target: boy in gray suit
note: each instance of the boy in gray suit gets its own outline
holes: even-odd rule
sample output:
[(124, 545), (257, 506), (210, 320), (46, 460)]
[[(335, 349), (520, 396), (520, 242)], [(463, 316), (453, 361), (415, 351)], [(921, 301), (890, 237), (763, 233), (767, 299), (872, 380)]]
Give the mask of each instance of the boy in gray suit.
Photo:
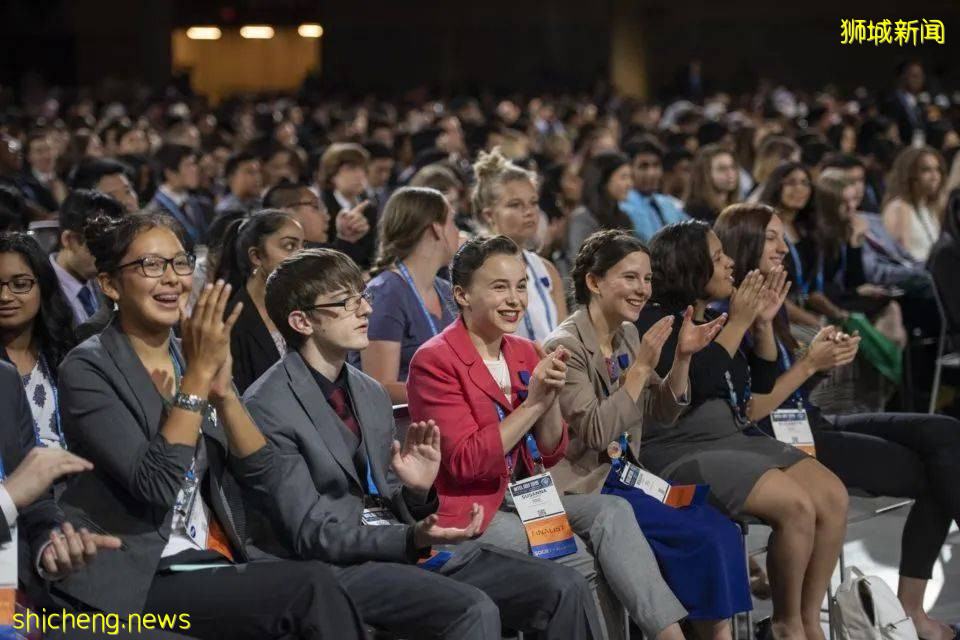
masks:
[(473, 542), (483, 511), (475, 504), (471, 523), (464, 529), (442, 528), (436, 525), (437, 494), (432, 486), (440, 464), (439, 430), (432, 421), (410, 424), (401, 444), (393, 439), (395, 427), (389, 395), (377, 382), (344, 362), (349, 351), (367, 347), (367, 320), (371, 310), (360, 270), (346, 255), (331, 249), (311, 249), (298, 253), (281, 263), (267, 281), (266, 311), (286, 341), (288, 353), (249, 388), (242, 398), (255, 422), (281, 453), (282, 469), (247, 466), (239, 472), (270, 526), (272, 540), (259, 541), (281, 556), (322, 560), (334, 564), (340, 581), (367, 622), (397, 633), (423, 633), (445, 638), (500, 639), (501, 624), (513, 629), (542, 632), (545, 638), (586, 638), (598, 619), (588, 585), (577, 572), (557, 564)]

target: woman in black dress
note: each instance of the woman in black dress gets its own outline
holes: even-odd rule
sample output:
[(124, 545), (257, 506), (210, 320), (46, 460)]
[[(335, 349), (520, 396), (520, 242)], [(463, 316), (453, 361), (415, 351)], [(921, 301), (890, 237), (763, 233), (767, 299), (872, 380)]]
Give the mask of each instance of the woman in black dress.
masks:
[[(729, 319), (713, 343), (692, 357), (690, 368), (691, 405), (673, 428), (645, 429), (641, 450), (641, 463), (670, 482), (708, 484), (719, 507), (732, 514), (747, 514), (761, 518), (773, 528), (767, 558), (773, 601), (772, 629), (776, 638), (824, 638), (820, 624), (820, 608), (842, 544), (846, 526), (847, 492), (840, 481), (813, 458), (756, 430), (747, 417), (751, 393), (770, 393), (778, 371), (772, 321), (782, 305), (788, 288), (782, 269), (766, 278), (755, 272), (748, 275), (737, 289), (733, 285), (733, 261), (725, 254), (720, 241), (705, 222), (694, 220), (667, 226), (652, 238), (653, 300), (636, 323), (641, 334), (666, 314), (681, 314), (693, 304), (696, 321), (708, 321), (717, 315), (707, 309), (709, 303), (730, 299)], [(672, 365), (678, 322), (663, 351), (656, 372), (665, 376)], [(740, 346), (748, 332), (753, 336), (752, 349)]]

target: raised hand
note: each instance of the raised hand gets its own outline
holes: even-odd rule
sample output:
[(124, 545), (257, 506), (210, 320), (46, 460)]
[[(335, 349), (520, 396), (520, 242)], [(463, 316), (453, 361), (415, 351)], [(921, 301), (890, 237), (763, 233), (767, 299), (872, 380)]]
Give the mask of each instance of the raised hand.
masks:
[(92, 562), (100, 549), (119, 549), (123, 542), (115, 536), (95, 534), (82, 527), (78, 532), (69, 522), (64, 522), (59, 529), (53, 530), (50, 535), (50, 543), (43, 551), (40, 562), (49, 579), (54, 580), (62, 579), (71, 573), (82, 569)]
[(394, 440), (391, 446), (391, 465), (401, 482), (408, 488), (424, 493), (428, 493), (438, 472), (441, 460), (440, 443), (440, 430), (433, 420), (423, 422), (415, 422), (408, 426), (402, 446), (398, 441)]
[(681, 328), (679, 332), (676, 353), (676, 357), (689, 357), (706, 347), (720, 332), (727, 320), (727, 314), (723, 314), (719, 317), (707, 323), (698, 325), (692, 321), (694, 310), (692, 306), (688, 306), (684, 314)]
[(652, 325), (644, 334), (641, 339), (634, 364), (629, 370), (642, 370), (646, 372), (654, 370), (659, 362), (663, 346), (671, 334), (675, 316), (669, 315), (662, 318)]
[(438, 517), (434, 514), (414, 524), (414, 544), (416, 548), (426, 548), (433, 545), (446, 544), (453, 544), (472, 539), (478, 534), (483, 518), (483, 507), (475, 502), (471, 510), (471, 518), (468, 526), (462, 529), (456, 528), (446, 528), (437, 526)]
[(566, 380), (566, 364), (569, 354), (561, 345), (549, 354), (545, 354), (540, 346), (534, 342), (535, 348), (541, 359), (532, 373), (528, 389), (528, 396), (526, 401), (531, 405), (543, 403), (549, 404), (556, 398), (556, 394), (563, 388)]
[(367, 234), (370, 228), (369, 222), (364, 214), (365, 208), (371, 204), (367, 201), (363, 201), (350, 210), (345, 209), (340, 211), (337, 215), (335, 221), (335, 226), (337, 237), (347, 242), (355, 243)]
[(57, 447), (44, 447), (34, 446), (27, 454), (18, 466), (3, 482), (3, 486), (18, 510), (22, 510), (41, 497), (54, 482), (66, 475), (92, 470), (94, 465), (87, 460)]
[(753, 270), (746, 275), (740, 285), (734, 291), (730, 298), (729, 322), (734, 323), (740, 323), (744, 326), (751, 327), (763, 305), (761, 301), (761, 293), (765, 280), (758, 270)]
[(180, 306), (182, 347), (187, 363), (188, 370), (196, 368), (211, 379), (223, 377), (217, 375), (230, 358), (230, 332), (242, 309), (242, 305), (238, 303), (228, 318), (224, 319), (224, 312), (231, 293), (231, 286), (218, 280), (216, 284), (206, 284), (191, 314), (186, 313), (185, 305)]
[(759, 301), (760, 307), (757, 314), (756, 322), (768, 324), (775, 318), (785, 301), (791, 285), (787, 278), (787, 272), (782, 266), (778, 266), (769, 272), (764, 281), (764, 285), (759, 294)]

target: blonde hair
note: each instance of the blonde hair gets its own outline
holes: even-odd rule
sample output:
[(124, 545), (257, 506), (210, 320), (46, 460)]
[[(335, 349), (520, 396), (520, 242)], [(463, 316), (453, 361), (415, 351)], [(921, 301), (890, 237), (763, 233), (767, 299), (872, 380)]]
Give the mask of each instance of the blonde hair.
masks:
[(422, 187), (403, 187), (394, 192), (388, 200), (378, 222), (379, 247), (376, 260), (370, 271), (372, 278), (396, 263), (408, 257), (431, 224), (436, 223), (444, 224), (447, 219), (449, 205), (443, 195), (437, 189)]
[(476, 175), (476, 181), (471, 194), (471, 200), (474, 215), (480, 219), (484, 210), (495, 206), (500, 194), (499, 189), (503, 183), (519, 180), (529, 181), (536, 189), (537, 183), (536, 174), (509, 161), (501, 152), (499, 147), (495, 147), (491, 152), (487, 153), (481, 151), (473, 167)]
[(931, 208), (931, 212), (942, 222), (944, 212), (940, 205), (946, 178), (945, 164), (942, 156), (938, 151), (928, 146), (923, 147), (911, 147), (903, 150), (895, 159), (892, 167), (887, 177), (887, 188), (883, 202), (884, 207), (898, 197), (913, 208), (925, 203), (919, 201), (916, 185), (920, 169), (920, 163), (925, 156), (931, 156), (937, 161), (941, 176), (940, 186), (938, 192), (930, 197), (926, 203)]
[(772, 172), (781, 162), (789, 160), (791, 155), (795, 153), (799, 154), (800, 148), (796, 142), (784, 136), (771, 135), (763, 139), (759, 146), (756, 158), (753, 164), (753, 177), (757, 184), (764, 184)]

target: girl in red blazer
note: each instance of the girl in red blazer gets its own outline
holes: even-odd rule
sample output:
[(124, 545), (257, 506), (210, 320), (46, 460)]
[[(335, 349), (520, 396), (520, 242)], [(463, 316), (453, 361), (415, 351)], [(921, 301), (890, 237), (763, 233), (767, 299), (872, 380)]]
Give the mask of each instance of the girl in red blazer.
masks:
[[(558, 393), (565, 383), (567, 355), (561, 347), (546, 355), (531, 341), (511, 335), (521, 323), (527, 302), (526, 273), (518, 246), (505, 236), (467, 241), (455, 255), (451, 267), (454, 298), (460, 312), (458, 320), (421, 346), (410, 362), (407, 384), (410, 417), (415, 421), (434, 419), (441, 431), (441, 467), (435, 482), (440, 499), (439, 526), (464, 526), (475, 502), (485, 507), (479, 541), (528, 553), (531, 549), (525, 529), (508, 490), (509, 483), (536, 475), (561, 460), (567, 445), (567, 431), (559, 410)], [(592, 494), (560, 496), (576, 548), (554, 560), (579, 569), (594, 585), (604, 620), (601, 637), (622, 638), (622, 604), (647, 637), (662, 640), (681, 640), (683, 636), (677, 623), (687, 613), (666, 584), (628, 503), (617, 496)]]

